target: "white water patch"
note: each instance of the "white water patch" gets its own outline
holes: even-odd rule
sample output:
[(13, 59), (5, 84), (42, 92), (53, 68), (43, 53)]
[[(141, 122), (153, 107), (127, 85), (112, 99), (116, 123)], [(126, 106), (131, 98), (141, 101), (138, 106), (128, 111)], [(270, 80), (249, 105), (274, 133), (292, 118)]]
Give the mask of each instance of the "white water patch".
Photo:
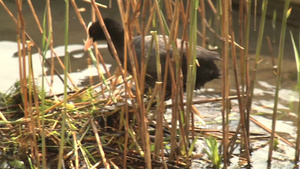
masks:
[[(281, 120), (277, 120), (276, 123), (276, 132), (288, 133), (290, 136), (295, 137), (296, 135), (295, 127), (290, 122)], [(268, 119), (262, 116), (252, 115), (250, 116), (264, 125), (264, 126), (270, 129), (272, 128), (272, 120), (270, 119)]]
[[(278, 96), (280, 100), (287, 102), (298, 102), (299, 100), (299, 93), (295, 91), (288, 89), (284, 88), (280, 88), (282, 89), (279, 89), (279, 94)], [(262, 87), (260, 88), (255, 88), (254, 93), (256, 95), (262, 96), (266, 94), (270, 94), (271, 96), (275, 96), (275, 91), (276, 87), (275, 86), (270, 84), (266, 82), (260, 81), (258, 81), (258, 84)]]
[(19, 78), (19, 62), (17, 57), (13, 57), (14, 54), (17, 50), (17, 44), (16, 42), (4, 41), (0, 41), (0, 47), (1, 45), (0, 52), (1, 55), (0, 60), (0, 68), (1, 66), (0, 77), (1, 81), (0, 86), (0, 91), (3, 92), (4, 92), (9, 89), (9, 87), (13, 85)]
[[(14, 56), (18, 50), (16, 42), (6, 41), (0, 41), (0, 47), (1, 45), (0, 52), (1, 55), (0, 60), (0, 66), (2, 71), (0, 71), (0, 81), (1, 79), (0, 88), (0, 92), (6, 92), (15, 82), (19, 80), (19, 58)], [(70, 76), (75, 84), (79, 84), (83, 81), (85, 77), (98, 75), (98, 72), (94, 65), (90, 67), (76, 72), (70, 73)], [(34, 53), (32, 56), (32, 62), (34, 73), (38, 86), (41, 87), (42, 81), (41, 76), (42, 78), (42, 56), (38, 53)], [(85, 56), (84, 50), (84, 46), (80, 44), (69, 44), (68, 49), (69, 53), (71, 53), (73, 58), (81, 58)], [(56, 76), (53, 77), (54, 82), (52, 87), (52, 91), (56, 93), (63, 92), (64, 87), (63, 86), (63, 82)], [(54, 50), (57, 56), (65, 56), (65, 46), (58, 46), (54, 48)], [(46, 59), (51, 58), (51, 52), (49, 49), (46, 53)], [(107, 48), (107, 45), (100, 44), (96, 47), (101, 48)], [(49, 91), (50, 89), (47, 82), (45, 82), (46, 85), (44, 90)], [(106, 72), (101, 64), (99, 66), (101, 72)], [(106, 67), (109, 68), (113, 65), (107, 64)], [(47, 80), (50, 81), (50, 76), (46, 76)], [(45, 71), (51, 68), (45, 67)], [(28, 68), (28, 58), (26, 62)], [(61, 74), (61, 77), (64, 78), (63, 74)], [(77, 52), (81, 50), (83, 52)], [(26, 74), (28, 75), (28, 69)], [(71, 85), (70, 81), (68, 85)], [(71, 52), (76, 52), (75, 54)]]
[[(264, 100), (260, 99), (262, 100), (254, 100), (252, 104), (252, 109), (257, 111), (259, 112), (268, 113), (272, 114), (273, 112), (274, 104), (274, 100)], [(280, 103), (278, 103), (277, 106), (277, 110), (289, 110), (289, 107), (286, 106)]]
[[(295, 165), (291, 162), (293, 159), (292, 155), (293, 156), (295, 151), (291, 148), (287, 148), (286, 152), (287, 154), (286, 156), (285, 154), (275, 151), (273, 151), (273, 157), (272, 164), (271, 168), (293, 168), (294, 166)], [(251, 159), (252, 162), (251, 163), (252, 168), (267, 168), (268, 155), (267, 157), (267, 155), (269, 150), (269, 146), (267, 145), (252, 152)]]
[(280, 89), (279, 92), (279, 98), (285, 101), (290, 102), (298, 102), (299, 100), (299, 93), (291, 90), (285, 89)]
[(275, 88), (275, 86), (271, 85), (266, 82), (262, 81), (258, 81), (257, 83), (262, 87), (263, 87), (270, 90), (274, 90)]

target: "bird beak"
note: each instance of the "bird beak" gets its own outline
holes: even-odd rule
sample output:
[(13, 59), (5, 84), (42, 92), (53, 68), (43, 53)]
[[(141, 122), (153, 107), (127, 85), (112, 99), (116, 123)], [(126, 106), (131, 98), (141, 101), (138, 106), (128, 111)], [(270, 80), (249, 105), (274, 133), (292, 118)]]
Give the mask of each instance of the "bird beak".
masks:
[(89, 35), (89, 32), (88, 31), (92, 24), (92, 22), (89, 22), (89, 23), (86, 30), (87, 30), (86, 34), (87, 32), (87, 40), (86, 38), (85, 44), (84, 51), (88, 51), (87, 50), (93, 43), (93, 37), (92, 39)]
[(88, 34), (86, 41), (85, 42), (84, 51), (87, 51), (89, 47), (93, 44), (93, 38), (91, 38)]

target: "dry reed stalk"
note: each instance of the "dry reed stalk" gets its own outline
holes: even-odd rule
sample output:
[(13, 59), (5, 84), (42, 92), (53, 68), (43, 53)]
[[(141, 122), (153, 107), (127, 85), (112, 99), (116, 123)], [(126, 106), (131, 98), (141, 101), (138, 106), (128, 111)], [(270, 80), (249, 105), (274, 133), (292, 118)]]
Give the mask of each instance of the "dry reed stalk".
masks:
[[(244, 10), (246, 3), (245, 4), (243, 0), (240, 0), (239, 5), (239, 42), (242, 47), (244, 44), (244, 26), (245, 22), (244, 18), (247, 14), (247, 9), (245, 12)], [(239, 69), (240, 73), (240, 83), (241, 89), (239, 89), (242, 96), (246, 95), (245, 94), (245, 89), (246, 85), (245, 78), (245, 66), (246, 68), (245, 61), (245, 54), (244, 50), (245, 50), (244, 48), (239, 50), (240, 52), (240, 65)], [(240, 98), (239, 99), (241, 104), (241, 108), (243, 115), (244, 122), (243, 123), (245, 128), (245, 132), (248, 133), (245, 137), (245, 139), (249, 140), (249, 129), (248, 131), (249, 118), (247, 117), (246, 110), (247, 110), (246, 103), (246, 98), (244, 97)], [(230, 155), (232, 153), (231, 151)], [(232, 150), (233, 152), (233, 149)]]
[(17, 1), (18, 15), (18, 22), (17, 33), (18, 39), (17, 37), (18, 45), (19, 64), (20, 75), (20, 79), (21, 91), (23, 102), (25, 118), (29, 117), (28, 116), (28, 102), (27, 87), (26, 62), (26, 45), (25, 26), (25, 22), (22, 11), (22, 1)]
[[(34, 113), (33, 106), (35, 105), (35, 110), (38, 114), (39, 112), (39, 106), (36, 86), (35, 84), (32, 61), (32, 50), (31, 52), (32, 43), (31, 41), (27, 41), (28, 55), (28, 69), (29, 74), (28, 79), (29, 93), (28, 91), (29, 99), (29, 116), (32, 120), (31, 119), (31, 123), (29, 123), (29, 128), (31, 133), (36, 133), (36, 127), (35, 125), (37, 121), (38, 127), (40, 127), (40, 121), (38, 117), (38, 119), (34, 119), (33, 114)], [(35, 136), (33, 136), (33, 142), (31, 142), (31, 147), (33, 151), (32, 152), (32, 156), (33, 160), (37, 165), (37, 167), (40, 167), (39, 154), (38, 150), (37, 137)], [(35, 104), (33, 105), (33, 100)], [(31, 99), (34, 98), (34, 100)]]
[(249, 91), (250, 91), (250, 70), (249, 59), (250, 61), (249, 54), (249, 41), (251, 17), (251, 0), (249, 0), (248, 3), (245, 4), (246, 6), (247, 11), (245, 15), (245, 21), (246, 27), (244, 32), (245, 34), (244, 44), (245, 48), (244, 55), (244, 62), (241, 64), (246, 66), (244, 68), (243, 70), (245, 70), (245, 88), (246, 88), (244, 92), (248, 96), (245, 98), (246, 108), (246, 127), (248, 131), (249, 134), (250, 130), (250, 123), (249, 123), (252, 100), (251, 99), (252, 96)]
[(204, 0), (200, 0), (200, 7), (198, 9), (200, 10), (201, 18), (202, 32), (201, 31), (202, 37), (202, 47), (205, 48), (206, 48), (206, 23), (205, 25), (206, 21), (206, 17), (205, 13), (206, 13), (205, 9), (205, 5)]
[[(129, 137), (129, 135), (128, 131), (130, 131), (129, 122), (129, 116), (128, 109), (128, 105), (126, 104), (122, 112), (122, 116), (120, 117), (124, 117), (125, 115), (125, 120), (124, 124), (126, 131), (125, 133), (124, 154), (123, 164), (126, 169), (127, 166), (127, 154), (128, 150), (127, 149)], [(125, 39), (124, 45), (125, 45), (124, 51), (125, 55), (124, 58), (124, 74), (123, 79), (127, 74), (127, 59), (128, 61), (127, 52), (128, 54), (127, 50), (128, 50), (126, 46), (127, 46), (127, 42)], [(120, 12), (120, 13), (124, 13), (123, 8), (122, 1), (118, 0), (118, 4)], [(125, 89), (125, 93), (129, 93), (130, 91), (129, 85), (128, 87), (126, 84)], [(140, 122), (142, 117), (141, 116), (140, 114), (137, 114), (137, 121)], [(136, 108), (134, 105), (134, 109), (136, 110)], [(124, 82), (126, 83), (127, 81), (125, 80)], [(121, 17), (124, 17), (122, 14)], [(121, 19), (124, 21), (124, 18)], [(127, 102), (127, 98), (125, 101)], [(134, 140), (137, 140), (134, 138), (133, 136)], [(123, 70), (121, 69), (120, 69), (121, 71)], [(142, 151), (141, 151), (139, 152), (144, 152)], [(140, 128), (141, 130), (141, 127)]]
[[(161, 111), (162, 103), (160, 99), (161, 99), (160, 94), (158, 94), (157, 101), (158, 99), (158, 104), (156, 110), (156, 126), (155, 139), (154, 146), (155, 144), (154, 155), (155, 155), (154, 158), (155, 159), (157, 160), (161, 158), (163, 162), (164, 160), (165, 162), (164, 157), (165, 156), (161, 156), (160, 156), (162, 152), (163, 152), (163, 111)], [(158, 91), (161, 91), (162, 85), (162, 83), (161, 82), (157, 82), (156, 85), (158, 87), (156, 87)], [(158, 158), (159, 156), (161, 157), (159, 158)]]
[(75, 0), (71, 0), (72, 5), (74, 9), (75, 13), (76, 14), (78, 19), (80, 23), (84, 28), (87, 33), (87, 28), (85, 23), (81, 15), (76, 3)]
[[(144, 94), (146, 72), (147, 68), (147, 62), (145, 52), (145, 43), (144, 38), (143, 38), (141, 42), (141, 46), (142, 46), (141, 50), (142, 56), (141, 55), (140, 70), (140, 75), (141, 73), (139, 84), (140, 82), (140, 86), (141, 94)], [(141, 34), (142, 37), (145, 37), (147, 32), (144, 31), (146, 30), (145, 26), (147, 11), (147, 1), (144, 2), (143, 5), (140, 4), (143, 2), (139, 1), (138, 8), (132, 9), (136, 12), (132, 15), (135, 16), (137, 16), (137, 12), (140, 11), (140, 7), (142, 6), (142, 12), (141, 25), (141, 31), (138, 29), (138, 32), (141, 32)], [(137, 25), (138, 25), (138, 28), (139, 28), (139, 24), (134, 24)], [(153, 40), (152, 41), (153, 43)], [(146, 112), (147, 114), (147, 111)]]
[(46, 0), (46, 11), (47, 19), (48, 37), (51, 39), (48, 39), (48, 43), (51, 50), (50, 53), (51, 60), (50, 63), (50, 88), (54, 87), (53, 86), (54, 80), (54, 59), (53, 50), (54, 52), (53, 45), (53, 35), (52, 18), (51, 7), (50, 0)]
[[(258, 121), (251, 117), (250, 118), (251, 122), (255, 123), (257, 125), (264, 130), (271, 134), (272, 132), (273, 131)], [(282, 141), (291, 147), (295, 147), (295, 144), (290, 142), (291, 141), (289, 141), (285, 139), (279, 135), (275, 133), (274, 136)]]
[[(53, 84), (54, 80), (54, 75), (56, 75), (60, 77), (58, 71), (55, 69), (54, 64), (54, 55), (55, 55), (63, 69), (64, 69), (64, 65), (61, 61), (60, 59), (54, 51), (53, 46), (53, 34), (52, 23), (52, 19), (51, 8), (50, 1), (47, 0), (46, 2), (47, 4), (47, 9), (48, 23), (49, 33), (51, 34), (50, 37), (50, 43), (49, 45), (51, 49), (51, 63), (49, 63), (51, 67), (50, 72), (51, 70), (51, 79), (50, 84), (48, 81), (48, 83), (50, 87), (51, 88)], [(43, 29), (42, 31), (41, 28), (40, 23), (33, 7), (31, 1), (28, 1), (30, 7), (33, 15), (37, 24), (39, 28), (41, 33), (43, 33)], [(68, 73), (68, 77), (73, 86), (76, 88), (76, 86), (69, 74)], [(52, 92), (50, 89), (50, 93)], [(48, 41), (47, 37), (46, 40)], [(63, 82), (62, 78), (61, 79)]]
[[(237, 62), (236, 50), (236, 46), (235, 43), (231, 43), (231, 51), (234, 75), (235, 85), (238, 98), (238, 103), (240, 115), (240, 119), (241, 129), (242, 139), (240, 140), (243, 140), (242, 145), (243, 148), (246, 153), (246, 158), (249, 165), (250, 165), (250, 151), (249, 153), (250, 147), (249, 149), (250, 144), (249, 137), (248, 138), (249, 133), (247, 133), (246, 126), (245, 112), (245, 108), (243, 100), (241, 96), (240, 85), (238, 77)], [(230, 5), (229, 11), (230, 9), (229, 18), (229, 29), (231, 37), (231, 41), (234, 42), (235, 42), (235, 36), (233, 28), (232, 8)], [(230, 152), (233, 152), (234, 146), (233, 148), (233, 144), (231, 148), (230, 146)], [(236, 134), (237, 134), (240, 132), (238, 131)], [(231, 156), (231, 155), (229, 152), (229, 156)]]
[(34, 8), (32, 4), (31, 0), (29, 0), (27, 1), (31, 10), (37, 25), (40, 32), (41, 33), (43, 33), (43, 30), (37, 16)]
[[(175, 153), (177, 148), (178, 148), (176, 139), (177, 135), (177, 123), (180, 116), (180, 110), (184, 110), (182, 104), (178, 104), (183, 102), (182, 101), (182, 88), (182, 72), (179, 65), (183, 64), (182, 63), (182, 47), (180, 53), (177, 47), (179, 46), (174, 46), (178, 43), (175, 43), (177, 39), (178, 33), (179, 18), (179, 14), (182, 13), (184, 17), (183, 18), (183, 22), (186, 29), (187, 18), (186, 20), (186, 14), (184, 13), (183, 2), (181, 1), (176, 1), (173, 14), (174, 18), (171, 23), (171, 28), (169, 40), (167, 47), (167, 50), (169, 50), (171, 44), (174, 50), (172, 58), (175, 60), (176, 66), (174, 71), (172, 65), (171, 67), (172, 63), (170, 61), (170, 56), (167, 56), (167, 61), (165, 62), (169, 63), (169, 68), (167, 65), (165, 72), (169, 71), (168, 70), (167, 67), (168, 67), (171, 75), (172, 85), (172, 102), (175, 103), (172, 107), (172, 118), (171, 123), (173, 127), (171, 129), (171, 151), (169, 157), (172, 161), (175, 157)], [(185, 29), (184, 29), (183, 33), (186, 33)]]
[(95, 135), (99, 151), (104, 165), (106, 169), (109, 169), (110, 167), (110, 163), (109, 165), (107, 158), (106, 160), (105, 154), (103, 150), (102, 144), (100, 138), (100, 136), (99, 136), (97, 128), (94, 122), (94, 119), (91, 119), (90, 123), (91, 123), (92, 128)]
[(78, 142), (76, 132), (72, 132), (73, 139), (74, 149), (75, 163), (75, 169), (79, 169), (79, 156), (78, 151), (79, 147), (77, 143)]
[[(61, 105), (62, 105), (64, 101), (62, 101), (64, 100), (60, 101), (46, 109), (44, 112), (45, 113), (49, 112)], [(75, 92), (73, 95), (69, 96), (68, 96), (67, 100), (72, 100), (70, 99), (74, 98), (79, 95), (82, 94), (82, 91), (85, 91), (87, 88), (88, 87), (81, 89)]]
[[(100, 61), (105, 71), (105, 73), (109, 76), (107, 77), (111, 77), (111, 75), (103, 59), (103, 58), (100, 53), (97, 47), (96, 46), (98, 45), (94, 45), (95, 52), (97, 57), (96, 58), (98, 63), (100, 58)], [(73, 6), (78, 19), (79, 19), (79, 20), (81, 24), (84, 28), (88, 35), (88, 31), (85, 23), (76, 4), (74, 0), (71, 1)], [(106, 6), (100, 5), (97, 6), (101, 7), (106, 8)], [(98, 72), (99, 72), (99, 68), (98, 65), (100, 64), (97, 64), (97, 66)], [(99, 75), (100, 82), (102, 79), (99, 73)], [(90, 79), (91, 84), (93, 83), (92, 80), (91, 76)], [(103, 94), (103, 98), (104, 96), (105, 98), (104, 93), (101, 93)], [(90, 60), (89, 57), (88, 60)], [(114, 87), (111, 88), (114, 89)], [(88, 2), (87, 0), (86, 2)], [(103, 91), (103, 88), (102, 89)]]
[(229, 64), (228, 60), (229, 54), (229, 20), (228, 22), (229, 14), (229, 10), (230, 2), (228, 1), (223, 0), (222, 3), (222, 36), (224, 40), (222, 45), (223, 50), (222, 57), (222, 85), (223, 85), (222, 90), (222, 98), (223, 96), (222, 105), (222, 116), (223, 136), (222, 142), (223, 146), (223, 154), (224, 168), (226, 169), (228, 165), (229, 160), (228, 153), (228, 144), (229, 136), (228, 138), (229, 128), (229, 118), (230, 108), (229, 104), (230, 104), (228, 97), (229, 97), (230, 86), (229, 85), (229, 75), (228, 70), (229, 72), (228, 64)]
[[(133, 36), (131, 26), (133, 20), (131, 20), (129, 16), (130, 10), (130, 2), (128, 1), (127, 0), (125, 6), (122, 1), (119, 0), (118, 2), (120, 13), (123, 23), (124, 33), (124, 37), (125, 41), (124, 44), (125, 48), (124, 55), (124, 67), (128, 66), (130, 65), (126, 65), (128, 59), (129, 59), (131, 67), (133, 79), (135, 83), (136, 89), (137, 103), (138, 107), (137, 111), (140, 116), (140, 121), (138, 121), (138, 126), (140, 126), (140, 130), (139, 135), (141, 136), (141, 140), (143, 149), (144, 156), (146, 163), (146, 168), (152, 168), (150, 150), (150, 142), (147, 123), (148, 122), (145, 110), (144, 104), (142, 99), (143, 91), (140, 82), (140, 71), (133, 43)], [(142, 52), (143, 50), (143, 46), (142, 46)], [(126, 54), (128, 53), (129, 55)], [(145, 56), (140, 56), (143, 57)]]
[[(107, 68), (106, 64), (105, 64), (103, 59), (101, 55), (96, 46), (98, 45), (94, 45), (95, 52), (97, 57), (96, 56), (97, 60), (97, 64), (98, 62), (99, 62), (99, 58), (101, 63), (104, 68), (105, 72), (108, 76), (109, 77), (111, 77), (111, 75), (108, 69)], [(76, 14), (81, 24), (84, 28), (88, 35), (88, 31), (83, 19), (74, 0), (73, 0), (71, 1), (74, 8)], [(101, 84), (103, 98), (105, 97), (104, 90), (103, 86)], [(90, 84), (93, 84), (91, 75), (90, 78)], [(100, 70), (98, 66), (99, 65), (98, 63), (97, 66), (98, 67), (96, 67), (98, 71), (99, 72)], [(98, 73), (99, 77), (100, 81), (102, 80), (102, 77), (101, 79), (100, 74)], [(89, 62), (90, 64), (90, 58), (88, 58), (88, 61), (87, 61), (90, 66)], [(114, 86), (116, 85), (112, 85), (112, 89), (114, 89)], [(100, 5), (100, 7), (104, 7), (106, 6)]]

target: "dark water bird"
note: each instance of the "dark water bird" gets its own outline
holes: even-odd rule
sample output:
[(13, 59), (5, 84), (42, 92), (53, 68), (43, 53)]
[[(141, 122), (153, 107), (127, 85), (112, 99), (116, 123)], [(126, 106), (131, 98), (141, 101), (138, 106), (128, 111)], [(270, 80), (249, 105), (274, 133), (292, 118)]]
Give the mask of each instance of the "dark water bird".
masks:
[[(197, 74), (195, 86), (195, 89), (199, 89), (204, 86), (205, 83), (217, 78), (220, 78), (221, 74), (218, 68), (214, 62), (216, 60), (221, 60), (218, 53), (213, 51), (208, 50), (197, 45), (196, 50), (196, 57), (199, 64), (197, 67)], [(106, 27), (118, 54), (120, 60), (123, 65), (124, 62), (124, 30), (121, 24), (114, 20), (109, 18), (105, 18), (104, 21)], [(147, 65), (145, 81), (145, 84), (150, 87), (153, 88), (157, 79), (156, 54), (155, 45), (150, 50), (152, 35), (144, 36), (145, 50), (145, 56), (147, 56), (148, 51), (151, 50), (148, 60)], [(87, 39), (85, 43), (85, 51), (96, 41), (101, 40), (106, 40), (105, 35), (100, 25), (99, 21), (97, 21), (89, 25)], [(158, 35), (159, 50), (162, 74), (163, 77), (164, 73), (164, 69), (166, 65), (166, 61), (167, 51), (164, 40), (162, 35)], [(187, 70), (186, 47), (184, 44), (183, 49), (182, 69), (183, 77), (183, 83), (184, 91), (186, 88)], [(142, 36), (135, 36), (133, 40), (135, 47), (137, 59), (140, 64), (141, 62), (141, 46)], [(169, 98), (171, 95), (171, 78), (169, 75), (168, 79), (165, 98)], [(130, 62), (128, 60), (128, 72), (132, 73)], [(180, 50), (181, 40), (177, 38), (177, 45)], [(173, 51), (172, 46), (169, 51), (171, 57)], [(170, 39), (166, 36), (166, 41)], [(109, 46), (109, 50), (112, 54), (110, 47)]]

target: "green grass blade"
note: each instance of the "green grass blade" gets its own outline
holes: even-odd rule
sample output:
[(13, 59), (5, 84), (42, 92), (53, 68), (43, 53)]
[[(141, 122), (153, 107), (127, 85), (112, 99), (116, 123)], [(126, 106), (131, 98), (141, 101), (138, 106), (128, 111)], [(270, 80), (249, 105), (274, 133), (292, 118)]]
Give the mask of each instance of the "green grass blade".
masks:
[(292, 32), (290, 30), (290, 34), (293, 47), (294, 51), (295, 58), (296, 62), (297, 74), (297, 88), (300, 88), (300, 62), (299, 53), (296, 45), (294, 39)]
[(68, 72), (69, 62), (69, 54), (68, 50), (69, 36), (68, 32), (69, 30), (69, 1), (67, 0), (65, 0), (65, 50), (64, 63), (65, 67), (64, 72), (64, 108), (63, 115), (61, 121), (61, 126), (62, 124), (61, 130), (60, 143), (59, 152), (58, 165), (58, 169), (61, 169), (63, 160), (63, 155), (65, 142), (66, 122), (67, 104), (67, 96), (68, 98), (67, 89), (67, 85), (68, 79), (67, 81), (68, 75), (67, 77)]

